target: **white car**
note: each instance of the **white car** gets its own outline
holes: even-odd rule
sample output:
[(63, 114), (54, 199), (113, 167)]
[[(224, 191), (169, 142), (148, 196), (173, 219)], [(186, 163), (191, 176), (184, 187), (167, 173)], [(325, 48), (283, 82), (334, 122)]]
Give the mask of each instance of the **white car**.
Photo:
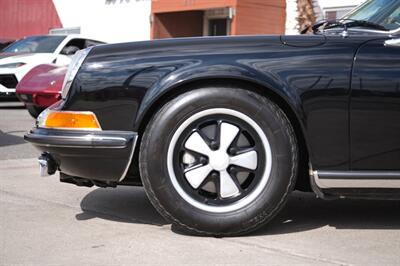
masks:
[(81, 35), (44, 35), (40, 36), (34, 36), (26, 37), (15, 42), (3, 50), (0, 54), (0, 96), (10, 96), (15, 95), (15, 89), (18, 83), (31, 69), (40, 64), (53, 63), (60, 65), (68, 65), (71, 59), (71, 56), (77, 51), (87, 47), (104, 43), (102, 42), (82, 37)]

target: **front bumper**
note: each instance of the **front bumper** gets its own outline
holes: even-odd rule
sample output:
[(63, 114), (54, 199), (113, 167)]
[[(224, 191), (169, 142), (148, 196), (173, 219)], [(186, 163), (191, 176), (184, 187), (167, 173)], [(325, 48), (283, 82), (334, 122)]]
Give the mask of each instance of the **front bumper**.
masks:
[(16, 89), (14, 88), (7, 88), (0, 84), (0, 97), (15, 97), (15, 95)]
[(66, 175), (91, 180), (111, 182), (121, 182), (125, 177), (128, 171), (133, 155), (137, 138), (136, 132), (118, 131), (93, 131), (65, 130), (47, 129), (35, 128), (24, 136), (25, 140), (31, 143), (44, 153), (51, 157), (60, 172)]
[(14, 74), (0, 74), (0, 96), (11, 96), (15, 97), (16, 87), (18, 83), (18, 80)]

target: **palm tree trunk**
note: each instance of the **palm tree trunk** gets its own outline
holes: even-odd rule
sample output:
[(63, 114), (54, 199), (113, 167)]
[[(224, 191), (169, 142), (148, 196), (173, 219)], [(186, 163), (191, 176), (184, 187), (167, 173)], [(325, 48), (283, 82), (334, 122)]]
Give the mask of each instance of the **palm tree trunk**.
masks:
[[(298, 16), (299, 30), (302, 31), (308, 27), (313, 25), (315, 23), (316, 19), (315, 13), (313, 7), (313, 0), (297, 0), (298, 10)], [(308, 30), (311, 31), (311, 29)]]

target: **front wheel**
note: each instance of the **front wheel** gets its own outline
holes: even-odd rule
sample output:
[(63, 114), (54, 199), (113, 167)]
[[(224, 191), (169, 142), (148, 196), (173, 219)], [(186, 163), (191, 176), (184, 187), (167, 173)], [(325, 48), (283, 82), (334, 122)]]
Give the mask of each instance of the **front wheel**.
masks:
[(145, 189), (152, 203), (164, 217), (185, 231), (195, 234), (221, 236), (239, 235), (255, 230), (273, 218), (283, 206), (289, 193), (292, 189), (296, 178), (298, 154), (295, 136), (292, 128), (284, 113), (271, 101), (257, 94), (238, 88), (217, 88), (207, 87), (184, 93), (162, 107), (154, 116), (143, 135), (139, 159), (140, 169)]

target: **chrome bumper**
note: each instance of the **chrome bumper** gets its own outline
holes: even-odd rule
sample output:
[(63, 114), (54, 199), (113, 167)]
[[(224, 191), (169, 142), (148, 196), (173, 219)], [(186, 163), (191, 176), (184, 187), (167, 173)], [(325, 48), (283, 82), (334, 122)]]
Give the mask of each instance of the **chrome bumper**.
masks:
[(137, 138), (136, 132), (118, 131), (89, 131), (60, 130), (40, 129), (36, 128), (24, 136), (25, 140), (31, 143), (43, 153), (39, 160), (40, 176), (46, 176), (54, 174), (58, 170), (64, 174), (71, 176), (92, 180), (119, 182), (125, 178), (132, 160)]

